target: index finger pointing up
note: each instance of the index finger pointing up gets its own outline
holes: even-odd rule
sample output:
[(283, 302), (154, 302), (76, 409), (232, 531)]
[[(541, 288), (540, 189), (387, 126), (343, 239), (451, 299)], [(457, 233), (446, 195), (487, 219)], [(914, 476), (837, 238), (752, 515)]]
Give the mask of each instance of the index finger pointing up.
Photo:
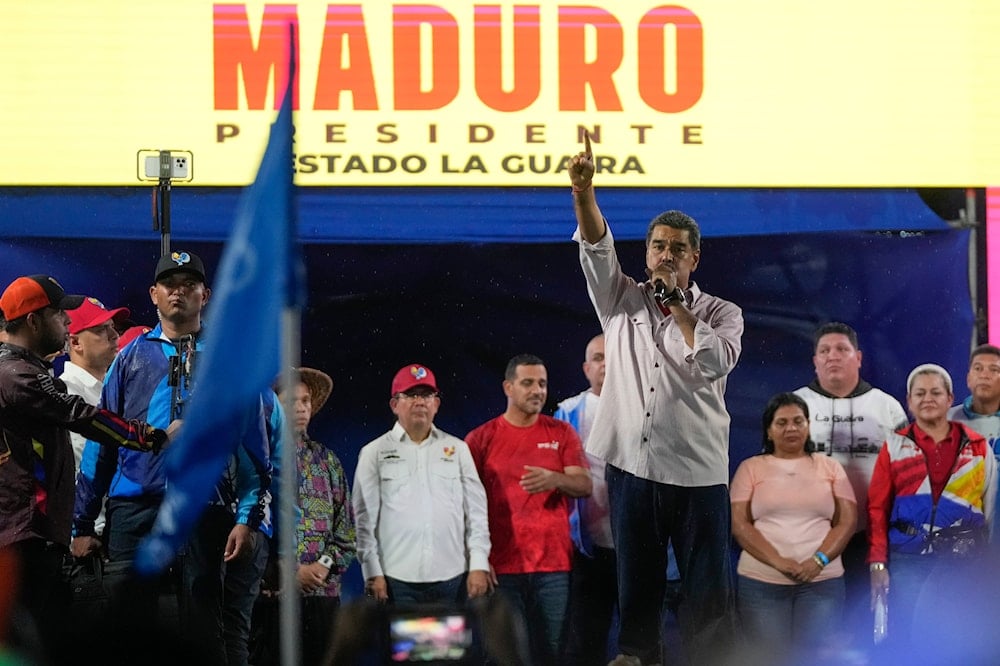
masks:
[(585, 153), (588, 157), (592, 157), (592, 151), (590, 139), (589, 134), (585, 129), (584, 131), (585, 149)]

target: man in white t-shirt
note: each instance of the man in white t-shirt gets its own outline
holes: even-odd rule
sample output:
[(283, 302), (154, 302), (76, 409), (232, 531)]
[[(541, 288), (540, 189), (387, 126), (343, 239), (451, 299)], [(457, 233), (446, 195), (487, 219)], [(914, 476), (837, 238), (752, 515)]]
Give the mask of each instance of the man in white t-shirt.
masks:
[(819, 327), (814, 335), (814, 364), (816, 377), (810, 384), (795, 391), (808, 404), (810, 417), (810, 434), (816, 445), (816, 453), (829, 455), (842, 465), (852, 486), (857, 502), (857, 530), (842, 555), (847, 589), (846, 607), (850, 623), (859, 625), (851, 630), (860, 632), (862, 625), (867, 626), (870, 639), (870, 625), (860, 617), (868, 611), (869, 573), (866, 563), (867, 543), (866, 531), (868, 487), (879, 450), (889, 434), (907, 423), (906, 414), (898, 400), (871, 385), (860, 377), (862, 358), (856, 331), (845, 323), (831, 322)]

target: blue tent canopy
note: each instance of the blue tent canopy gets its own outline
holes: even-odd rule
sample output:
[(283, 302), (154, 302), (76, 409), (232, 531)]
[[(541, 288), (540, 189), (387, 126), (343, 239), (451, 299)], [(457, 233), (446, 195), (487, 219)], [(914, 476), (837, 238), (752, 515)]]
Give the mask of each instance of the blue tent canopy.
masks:
[[(298, 195), (300, 237), (304, 243), (530, 243), (565, 242), (573, 228), (569, 186), (561, 188), (300, 188)], [(683, 210), (699, 221), (704, 237), (743, 236), (811, 232), (944, 229), (946, 224), (925, 205), (914, 189), (618, 189), (598, 189), (598, 200), (614, 226), (616, 239), (644, 239), (648, 221), (659, 211), (670, 208)], [(151, 194), (152, 186), (108, 188), (0, 187), (0, 237), (64, 237), (142, 240), (151, 238)], [(189, 241), (224, 241), (234, 218), (240, 188), (173, 187), (171, 208), (173, 233)]]

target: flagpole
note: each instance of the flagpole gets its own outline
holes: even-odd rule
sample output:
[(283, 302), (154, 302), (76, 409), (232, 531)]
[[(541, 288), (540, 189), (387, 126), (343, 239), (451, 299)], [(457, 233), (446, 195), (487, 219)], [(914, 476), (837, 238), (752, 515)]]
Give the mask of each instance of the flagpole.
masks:
[(296, 436), (291, 427), (294, 411), (294, 398), (299, 380), (296, 370), (300, 363), (300, 339), (301, 309), (296, 306), (287, 306), (282, 313), (282, 378), (282, 405), (284, 412), (282, 440), (284, 444), (281, 451), (279, 505), (279, 553), (281, 577), (281, 590), (279, 611), (281, 622), (280, 638), (281, 648), (281, 665), (286, 666), (298, 666), (300, 662), (300, 601), (301, 595), (297, 582), (298, 559), (296, 537), (296, 526), (297, 522), (295, 508), (298, 488), (297, 445)]

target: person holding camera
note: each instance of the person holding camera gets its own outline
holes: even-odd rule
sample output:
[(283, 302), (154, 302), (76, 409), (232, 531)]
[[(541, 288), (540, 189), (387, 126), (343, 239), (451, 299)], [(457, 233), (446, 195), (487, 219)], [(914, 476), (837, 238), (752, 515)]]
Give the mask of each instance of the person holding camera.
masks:
[(433, 422), (442, 401), (432, 370), (420, 364), (410, 364), (400, 369), (392, 380), (389, 405), (397, 420), (392, 429), (361, 449), (355, 476), (353, 500), (357, 529), (358, 556), (364, 577), (366, 594), (378, 601), (406, 605), (430, 603), (455, 603), (486, 594), (490, 590), (489, 571), (490, 540), (486, 495), (466, 442), (436, 428)]

